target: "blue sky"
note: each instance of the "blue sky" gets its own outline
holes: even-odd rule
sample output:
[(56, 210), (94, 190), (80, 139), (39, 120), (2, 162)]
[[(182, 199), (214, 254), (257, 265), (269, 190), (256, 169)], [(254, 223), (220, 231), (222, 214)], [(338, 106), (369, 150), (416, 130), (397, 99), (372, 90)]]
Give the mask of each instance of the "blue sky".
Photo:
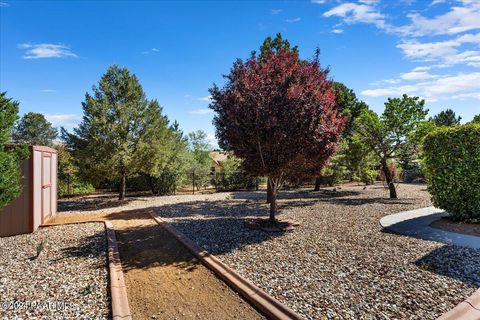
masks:
[(349, 86), (377, 112), (381, 112), (386, 98), (404, 93), (424, 97), (431, 115), (450, 107), (467, 122), (480, 111), (480, 0), (446, 1), (407, 0), (401, 1), (379, 0), (347, 1), (326, 0), (306, 1), (214, 1), (210, 2), (190, 1), (169, 2), (139, 1), (64, 1), (41, 2), (0, 0), (0, 89), (21, 103), (21, 113), (32, 111), (44, 113), (53, 124), (71, 129), (80, 121), (82, 113), (81, 104), (85, 95), (111, 64), (123, 65), (137, 75), (148, 97), (158, 100), (171, 120), (178, 120), (185, 132), (202, 129), (213, 138), (212, 114), (208, 108), (208, 88), (214, 83), (223, 84), (222, 74), (227, 74), (235, 58), (246, 58), (259, 47), (265, 37), (279, 32), (292, 43), (299, 46), (301, 57), (312, 57), (316, 46), (321, 48), (321, 64), (331, 69), (330, 77)]

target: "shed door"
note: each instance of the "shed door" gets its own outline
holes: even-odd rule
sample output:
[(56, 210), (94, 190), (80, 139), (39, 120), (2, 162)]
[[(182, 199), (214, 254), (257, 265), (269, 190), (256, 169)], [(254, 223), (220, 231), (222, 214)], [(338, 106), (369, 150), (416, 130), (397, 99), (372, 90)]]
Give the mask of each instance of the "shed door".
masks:
[(52, 158), (50, 153), (42, 152), (42, 196), (41, 194), (42, 201), (42, 222), (44, 222), (45, 218), (49, 217), (52, 213), (52, 201), (51, 203), (52, 195)]

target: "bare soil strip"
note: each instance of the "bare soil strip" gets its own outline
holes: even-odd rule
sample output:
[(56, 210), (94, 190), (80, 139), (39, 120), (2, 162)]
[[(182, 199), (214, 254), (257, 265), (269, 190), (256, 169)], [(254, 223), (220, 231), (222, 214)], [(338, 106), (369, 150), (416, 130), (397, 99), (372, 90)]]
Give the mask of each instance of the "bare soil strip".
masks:
[(164, 319), (186, 318), (191, 319), (264, 319), (261, 315), (198, 261), (185, 247), (162, 228), (149, 216), (146, 210), (134, 210), (111, 214), (98, 214), (63, 217), (59, 215), (49, 223), (64, 223), (89, 220), (111, 220), (116, 231), (131, 311), (134, 319), (145, 319), (149, 318)]

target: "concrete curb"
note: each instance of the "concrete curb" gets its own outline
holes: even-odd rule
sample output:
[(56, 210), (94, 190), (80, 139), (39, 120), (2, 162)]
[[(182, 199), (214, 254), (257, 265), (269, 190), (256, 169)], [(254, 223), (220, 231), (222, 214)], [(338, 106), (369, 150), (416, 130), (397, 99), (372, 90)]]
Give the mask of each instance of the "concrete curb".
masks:
[(241, 276), (232, 269), (225, 265), (217, 258), (201, 248), (188, 238), (184, 234), (177, 230), (159, 216), (156, 211), (150, 211), (150, 214), (156, 222), (175, 237), (179, 241), (197, 258), (206, 266), (250, 303), (270, 319), (277, 320), (283, 320), (294, 319), (299, 320), (303, 318), (292, 310)]
[(431, 223), (443, 217), (448, 216), (448, 213), (441, 209), (438, 209), (434, 207), (426, 207), (392, 214), (385, 216), (380, 219), (380, 225), (385, 229), (398, 234), (409, 236), (425, 240), (440, 242), (449, 245), (454, 245), (466, 247), (473, 249), (480, 249), (480, 237), (470, 235), (466, 235), (430, 227)]
[[(435, 229), (429, 226), (432, 222), (448, 215), (445, 211), (432, 207), (423, 208), (401, 212), (385, 216), (380, 220), (380, 224), (383, 228), (402, 235), (411, 236), (422, 239), (444, 243), (448, 245), (456, 245), (468, 247), (475, 249), (480, 249), (480, 244), (477, 239), (480, 237), (471, 236)], [(480, 320), (480, 288), (474, 294), (458, 305), (438, 318), (438, 320)]]
[(90, 221), (86, 221), (67, 223), (56, 223), (43, 225), (40, 227), (46, 227), (64, 225), (84, 223), (104, 223), (106, 232), (107, 241), (109, 273), (110, 279), (111, 305), (112, 317), (113, 320), (125, 319), (123, 320), (132, 320), (131, 314), (128, 301), (128, 297), (124, 280), (120, 257), (115, 232), (111, 221), (92, 220)]
[(105, 221), (105, 225), (107, 233), (108, 247), (108, 253), (111, 295), (112, 319), (122, 319), (131, 320), (132, 318), (129, 306), (128, 299), (121, 263), (115, 232), (112, 223), (109, 221)]
[(480, 288), (475, 293), (464, 301), (459, 304), (451, 310), (439, 317), (438, 320), (480, 320)]

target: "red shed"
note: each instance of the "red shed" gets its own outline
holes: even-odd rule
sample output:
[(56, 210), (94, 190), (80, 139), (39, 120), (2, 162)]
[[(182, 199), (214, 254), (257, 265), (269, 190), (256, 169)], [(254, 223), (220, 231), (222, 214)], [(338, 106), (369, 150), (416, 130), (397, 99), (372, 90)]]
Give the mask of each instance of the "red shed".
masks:
[(21, 195), (6, 207), (0, 210), (0, 236), (10, 236), (25, 233), (29, 233), (33, 232), (43, 223), (57, 213), (57, 151), (53, 148), (42, 146), (30, 146), (30, 157), (22, 162), (23, 187)]

